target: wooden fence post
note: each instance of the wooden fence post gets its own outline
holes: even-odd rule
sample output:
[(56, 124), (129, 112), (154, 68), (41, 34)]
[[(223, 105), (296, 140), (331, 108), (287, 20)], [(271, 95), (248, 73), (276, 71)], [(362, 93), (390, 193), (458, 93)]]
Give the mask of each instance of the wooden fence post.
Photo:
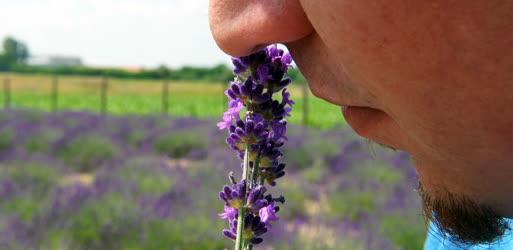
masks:
[(303, 118), (302, 122), (303, 126), (308, 126), (308, 116), (309, 112), (308, 99), (308, 86), (305, 82), (302, 86), (303, 102), (303, 115), (302, 119)]
[(108, 79), (107, 77), (103, 77), (101, 83), (101, 113), (102, 115), (106, 115), (107, 111), (107, 100), (108, 83)]
[(3, 87), (4, 91), (4, 108), (6, 109), (10, 109), (11, 105), (11, 88), (10, 79), (7, 75), (4, 79)]
[(53, 112), (57, 111), (58, 107), (58, 85), (59, 83), (58, 76), (54, 76), (52, 81), (51, 98), (51, 111)]
[(162, 87), (162, 112), (165, 116), (166, 115), (168, 114), (169, 104), (169, 84), (167, 80), (164, 80)]

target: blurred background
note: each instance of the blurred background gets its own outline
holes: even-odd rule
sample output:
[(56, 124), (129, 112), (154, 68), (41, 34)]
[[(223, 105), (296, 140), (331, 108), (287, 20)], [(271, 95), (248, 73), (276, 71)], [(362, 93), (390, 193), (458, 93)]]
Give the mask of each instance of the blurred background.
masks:
[[(0, 0), (0, 106), (0, 249), (229, 249), (234, 245), (220, 234), (226, 223), (217, 217), (224, 205), (216, 196), (227, 181), (227, 172), (239, 170), (239, 162), (224, 141), (226, 134), (215, 126), (227, 106), (227, 100), (223, 93), (233, 76), (229, 57), (218, 49), (209, 32), (207, 12), (208, 1), (164, 0), (22, 0), (18, 1)], [(425, 226), (416, 192), (416, 174), (407, 154), (383, 149), (360, 138), (345, 124), (339, 108), (312, 96), (304, 78), (297, 69), (292, 69), (289, 76), (295, 80), (290, 88), (296, 104), (290, 122), (289, 140), (284, 149), (287, 174), (271, 192), (286, 196), (287, 201), (280, 211), (281, 219), (264, 238), (265, 242), (256, 249), (421, 249), (425, 235)]]

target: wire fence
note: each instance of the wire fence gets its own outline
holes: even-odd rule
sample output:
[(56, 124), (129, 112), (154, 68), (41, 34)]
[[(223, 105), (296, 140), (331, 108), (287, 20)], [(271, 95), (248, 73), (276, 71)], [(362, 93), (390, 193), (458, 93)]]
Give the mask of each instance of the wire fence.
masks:
[[(68, 104), (61, 104), (62, 97), (71, 93), (77, 95), (77, 100), (87, 97), (91, 100), (87, 102), (85, 109), (96, 110), (105, 116), (111, 112), (109, 100), (113, 93), (116, 97), (126, 95), (126, 106), (137, 96), (145, 95), (152, 99), (152, 108), (147, 108), (153, 113), (169, 114), (172, 104), (186, 106), (189, 99), (197, 97), (196, 102), (205, 102), (205, 107), (216, 113), (226, 110), (227, 100), (224, 92), (227, 87), (226, 83), (204, 85), (199, 87), (192, 83), (177, 85), (165, 80), (159, 82), (153, 81), (149, 84), (142, 81), (130, 83), (125, 83), (108, 77), (84, 78), (78, 77), (72, 80), (68, 77), (50, 76), (38, 76), (32, 79), (25, 79), (17, 76), (3, 75), (3, 109), (9, 109), (14, 107), (43, 108), (53, 112), (70, 108)], [(310, 93), (307, 85), (303, 84), (294, 95), (300, 94), (301, 105), (294, 108), (301, 108), (301, 125), (309, 126), (309, 97)], [(46, 99), (33, 106), (13, 103), (13, 97), (14, 93), (33, 93), (33, 99)], [(185, 114), (191, 116), (196, 116), (198, 112), (197, 107), (189, 104), (188, 110)], [(160, 98), (160, 107), (155, 107), (155, 98)], [(181, 99), (172, 102), (174, 97)], [(220, 100), (213, 102), (212, 97)], [(175, 95), (170, 94), (177, 90)], [(134, 105), (146, 105), (143, 103)]]

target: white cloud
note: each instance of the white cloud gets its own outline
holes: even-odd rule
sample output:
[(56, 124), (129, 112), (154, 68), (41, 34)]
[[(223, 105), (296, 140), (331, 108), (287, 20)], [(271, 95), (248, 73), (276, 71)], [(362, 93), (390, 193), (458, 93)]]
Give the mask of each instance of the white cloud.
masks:
[(208, 0), (46, 0), (0, 0), (0, 37), (12, 35), (26, 42), (34, 54), (54, 54), (77, 55), (82, 57), (86, 63), (97, 65), (136, 66), (155, 66), (162, 63), (166, 63), (170, 66), (193, 65), (210, 65), (222, 62), (228, 62), (228, 57), (217, 48), (209, 32), (207, 13)]

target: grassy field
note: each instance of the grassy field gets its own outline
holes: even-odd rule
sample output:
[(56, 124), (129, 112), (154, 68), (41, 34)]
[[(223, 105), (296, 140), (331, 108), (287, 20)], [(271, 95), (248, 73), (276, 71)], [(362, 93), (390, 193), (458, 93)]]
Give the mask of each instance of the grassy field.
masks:
[[(226, 99), (223, 92), (227, 84), (200, 82), (169, 82), (169, 105), (168, 114), (176, 116), (211, 117), (216, 118), (221, 116), (226, 107)], [(162, 112), (162, 93), (163, 85), (162, 81), (142, 80), (134, 80), (108, 79), (108, 92), (107, 111), (112, 114), (153, 114)], [(0, 74), (0, 78), (3, 82), (7, 77), (10, 81), (11, 107), (50, 110), (51, 106), (52, 84), (53, 78), (46, 76), (32, 75)], [(100, 111), (101, 78), (97, 77), (59, 77), (58, 84), (58, 110), (77, 110)], [(315, 97), (308, 93), (309, 97), (307, 105), (309, 113), (307, 122), (309, 126), (320, 128), (331, 128), (344, 125), (345, 123), (341, 114), (340, 108)], [(290, 89), (296, 102), (296, 106), (290, 121), (296, 124), (302, 123), (303, 117), (303, 110), (304, 100), (301, 86), (291, 86)], [(5, 103), (5, 84), (0, 99), (0, 103)]]

